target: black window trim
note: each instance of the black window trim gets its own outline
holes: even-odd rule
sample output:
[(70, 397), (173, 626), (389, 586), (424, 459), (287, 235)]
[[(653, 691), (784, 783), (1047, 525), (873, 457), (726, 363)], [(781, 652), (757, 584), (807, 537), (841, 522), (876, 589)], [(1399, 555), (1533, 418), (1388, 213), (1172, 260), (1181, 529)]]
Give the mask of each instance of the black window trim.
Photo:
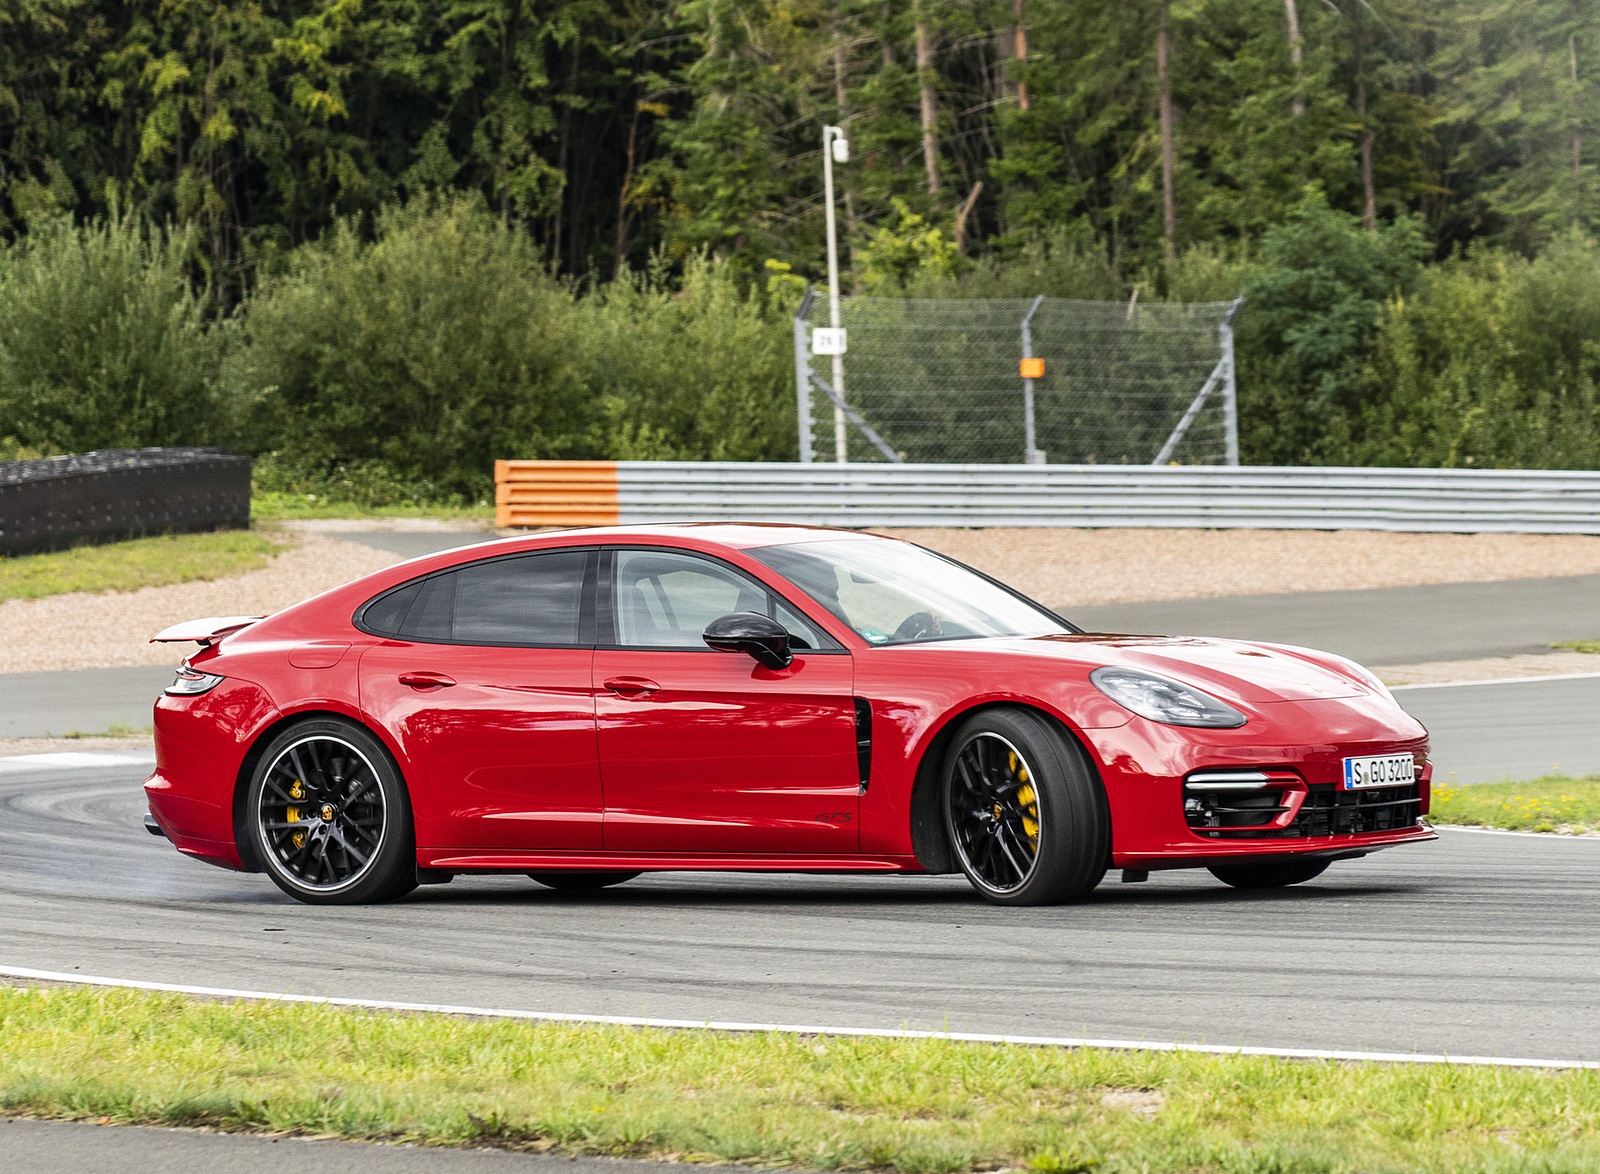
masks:
[[(352, 623), (359, 631), (382, 640), (450, 647), (474, 647), (573, 650), (596, 648), (596, 612), (600, 548), (590, 545), (573, 547), (555, 547), (496, 554), (451, 565), (405, 581), (381, 592), (361, 604), (352, 615)], [(578, 643), (485, 641), (456, 639), (445, 640), (380, 632), (365, 626), (364, 619), (367, 611), (389, 596), (441, 576), (484, 564), (553, 554), (583, 554), (585, 559), (580, 601)]]
[[(851, 655), (850, 650), (789, 598), (747, 570), (713, 554), (676, 546), (644, 543), (618, 543), (601, 546), (595, 629), (596, 649), (602, 651), (617, 651), (717, 653), (708, 646), (622, 644), (617, 641), (614, 602), (615, 574), (615, 554), (620, 551), (646, 551), (670, 553), (708, 561), (752, 581), (766, 593), (770, 600), (775, 600), (805, 620), (829, 646), (818, 648), (792, 648), (795, 656), (820, 655)], [(598, 642), (602, 631), (610, 635), (612, 642)]]

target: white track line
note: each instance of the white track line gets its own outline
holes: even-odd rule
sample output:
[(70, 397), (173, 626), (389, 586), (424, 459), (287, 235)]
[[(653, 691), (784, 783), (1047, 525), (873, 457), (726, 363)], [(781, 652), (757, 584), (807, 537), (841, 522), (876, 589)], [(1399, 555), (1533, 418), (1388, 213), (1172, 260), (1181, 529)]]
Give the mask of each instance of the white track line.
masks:
[(0, 773), (52, 769), (83, 769), (124, 765), (154, 765), (155, 755), (149, 752), (75, 751), (71, 752), (53, 752), (28, 755), (0, 756)]
[(1390, 692), (1412, 690), (1517, 684), (1600, 678), (1600, 672), (1572, 674), (1557, 674), (1534, 676), (1427, 683), (1393, 685), (1389, 686)]
[(928, 1039), (1065, 1048), (1095, 1048), (1122, 1051), (1143, 1051), (1366, 1062), (1557, 1069), (1600, 1070), (1600, 1061), (1565, 1060), (1216, 1045), (1170, 1042), (806, 1025), (750, 1022), (591, 1015), (367, 999), (328, 997), (149, 982), (15, 967), (0, 967), (0, 977), (221, 998), (485, 1018), (748, 1033), (761, 1032), (858, 1038)]
[(1432, 824), (1434, 830), (1477, 834), (1532, 838), (1548, 841), (1567, 841), (1600, 843), (1600, 835), (1589, 834), (1585, 835), (1551, 832), (1538, 832), (1462, 825)]

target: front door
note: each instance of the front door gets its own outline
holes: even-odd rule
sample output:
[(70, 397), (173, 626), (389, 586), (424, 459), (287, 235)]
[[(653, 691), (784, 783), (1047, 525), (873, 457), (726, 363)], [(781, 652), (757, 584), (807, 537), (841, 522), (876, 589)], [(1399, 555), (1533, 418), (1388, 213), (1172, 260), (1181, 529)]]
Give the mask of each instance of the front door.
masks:
[(369, 630), (389, 638), (365, 652), (360, 665), (361, 706), (396, 734), (405, 754), (419, 847), (525, 851), (600, 849), (602, 804), (595, 738), (592, 637), (584, 631), (598, 552), (557, 551), (488, 559), (410, 584), (368, 606), (361, 620)]
[[(747, 574), (712, 559), (657, 548), (608, 551), (612, 633), (607, 647), (604, 618), (594, 666), (599, 749), (605, 796), (604, 844), (608, 851), (738, 854), (848, 854), (858, 850), (859, 769), (856, 751), (851, 657)], [(744, 654), (713, 651), (700, 638), (709, 621), (734, 611), (758, 611), (778, 618), (797, 639), (794, 663), (782, 670), (767, 669)]]

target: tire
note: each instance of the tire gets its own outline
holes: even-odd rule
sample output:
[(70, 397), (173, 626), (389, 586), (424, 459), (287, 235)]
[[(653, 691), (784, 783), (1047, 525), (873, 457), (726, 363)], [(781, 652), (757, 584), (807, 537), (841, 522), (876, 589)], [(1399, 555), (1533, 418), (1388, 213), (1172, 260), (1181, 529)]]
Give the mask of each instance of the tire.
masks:
[(1213, 876), (1229, 886), (1244, 890), (1274, 889), (1302, 883), (1318, 877), (1329, 867), (1330, 861), (1321, 859), (1300, 859), (1253, 864), (1207, 867)]
[(591, 892), (623, 883), (640, 875), (640, 871), (540, 871), (527, 873), (529, 877), (543, 886), (562, 892)]
[(417, 874), (412, 816), (408, 796), (399, 770), (380, 742), (364, 728), (340, 718), (299, 721), (280, 733), (267, 746), (252, 773), (244, 812), (250, 840), (266, 874), (288, 895), (307, 904), (361, 904), (392, 900), (416, 888)]
[(1046, 905), (1081, 899), (1096, 887), (1105, 874), (1110, 848), (1110, 821), (1101, 786), (1085, 753), (1058, 725), (1028, 710), (999, 709), (980, 713), (964, 721), (954, 734), (943, 772), (941, 800), (947, 834), (960, 869), (985, 900), (1001, 905)]

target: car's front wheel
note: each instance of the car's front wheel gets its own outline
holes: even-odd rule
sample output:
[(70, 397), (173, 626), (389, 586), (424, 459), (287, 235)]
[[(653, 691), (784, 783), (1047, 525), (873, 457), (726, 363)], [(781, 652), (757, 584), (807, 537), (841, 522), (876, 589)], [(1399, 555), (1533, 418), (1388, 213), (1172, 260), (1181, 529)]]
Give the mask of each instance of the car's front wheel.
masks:
[(962, 872), (985, 899), (1001, 905), (1045, 905), (1082, 898), (1104, 877), (1109, 851), (1110, 826), (1100, 785), (1084, 753), (1065, 732), (1042, 716), (1026, 710), (991, 710), (970, 717), (954, 732), (942, 782), (946, 829)]
[(311, 719), (286, 728), (266, 747), (252, 775), (245, 805), (254, 846), (265, 871), (284, 893), (311, 904), (355, 904), (388, 900), (410, 891), (418, 883), (410, 806), (399, 772), (382, 745), (362, 727), (339, 719)]
[(1321, 875), (1328, 867), (1330, 862), (1322, 859), (1303, 859), (1240, 865), (1214, 866), (1207, 868), (1215, 877), (1231, 887), (1248, 890), (1281, 888), (1309, 881)]

